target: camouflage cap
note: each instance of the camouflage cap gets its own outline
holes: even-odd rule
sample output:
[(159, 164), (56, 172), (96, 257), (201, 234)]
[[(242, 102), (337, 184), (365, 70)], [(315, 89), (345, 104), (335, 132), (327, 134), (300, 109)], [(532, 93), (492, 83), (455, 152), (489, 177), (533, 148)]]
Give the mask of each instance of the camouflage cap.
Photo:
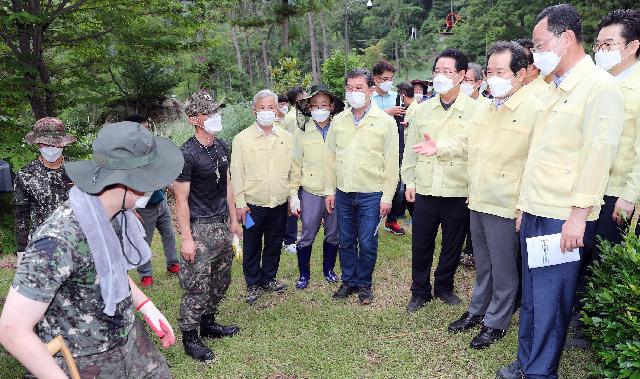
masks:
[(46, 117), (38, 120), (35, 124), (32, 131), (28, 133), (25, 137), (26, 142), (30, 144), (43, 144), (58, 147), (64, 147), (76, 141), (76, 137), (66, 133), (64, 123), (59, 119), (51, 117)]
[(189, 96), (185, 105), (185, 113), (188, 117), (192, 117), (200, 115), (207, 115), (215, 113), (219, 108), (224, 108), (225, 104), (221, 101), (219, 104), (215, 101), (213, 97), (207, 90), (202, 89)]

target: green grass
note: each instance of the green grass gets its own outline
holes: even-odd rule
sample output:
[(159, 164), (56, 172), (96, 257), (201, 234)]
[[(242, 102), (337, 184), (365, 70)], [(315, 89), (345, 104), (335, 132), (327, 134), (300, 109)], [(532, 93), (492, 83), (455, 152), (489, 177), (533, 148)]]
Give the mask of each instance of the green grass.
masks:
[[(343, 303), (332, 300), (331, 295), (338, 286), (326, 284), (322, 278), (320, 249), (317, 242), (313, 252), (311, 287), (301, 292), (293, 287), (298, 274), (295, 255), (283, 253), (278, 276), (290, 286), (283, 295), (265, 295), (253, 308), (244, 302), (245, 287), (240, 263), (234, 261), (232, 285), (220, 309), (219, 322), (236, 323), (242, 328), (241, 334), (233, 338), (206, 341), (216, 354), (216, 360), (210, 364), (198, 363), (184, 355), (179, 334), (177, 344), (164, 352), (176, 378), (458, 378), (494, 378), (496, 370), (513, 361), (517, 348), (517, 314), (506, 337), (486, 350), (476, 351), (467, 346), (476, 331), (453, 335), (446, 330), (448, 324), (466, 310), (473, 284), (474, 271), (460, 266), (456, 276), (456, 291), (463, 299), (463, 304), (451, 307), (435, 300), (415, 314), (407, 314), (404, 308), (409, 298), (410, 274), (410, 236), (396, 237), (381, 231), (379, 256), (374, 278), (375, 301), (371, 306), (359, 306), (355, 297)], [(169, 276), (164, 270), (164, 259), (158, 237), (153, 244), (154, 256), (155, 284), (147, 293), (168, 318), (177, 332), (176, 320), (182, 291), (175, 276)], [(564, 353), (560, 369), (560, 378), (588, 378), (590, 362), (595, 358), (591, 351), (569, 350)], [(0, 347), (0, 378), (15, 378), (23, 376), (23, 368)], [(12, 280), (13, 270), (0, 268), (0, 291), (5, 294)], [(131, 274), (137, 281), (137, 273)]]

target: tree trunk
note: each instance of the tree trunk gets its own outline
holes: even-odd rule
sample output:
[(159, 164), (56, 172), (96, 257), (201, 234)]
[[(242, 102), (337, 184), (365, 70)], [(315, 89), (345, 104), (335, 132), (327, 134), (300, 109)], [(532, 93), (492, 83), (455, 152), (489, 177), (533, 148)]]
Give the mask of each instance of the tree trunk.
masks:
[(238, 39), (238, 37), (237, 32), (238, 34), (237, 26), (233, 26), (231, 29), (231, 33), (232, 39), (236, 53), (236, 59), (239, 72), (243, 72), (242, 57), (240, 45)]
[(322, 36), (323, 42), (322, 56), (322, 60), (323, 62), (327, 60), (329, 56), (328, 49), (329, 51), (327, 37), (326, 33), (326, 29), (324, 19), (321, 23)]
[(261, 42), (262, 58), (263, 67), (264, 71), (265, 78), (265, 82), (269, 87), (270, 85), (270, 75), (269, 62), (266, 45), (266, 39), (263, 33), (263, 38)]
[(288, 6), (289, 8), (288, 0), (282, 0), (282, 3), (285, 11), (285, 15), (283, 15), (282, 23), (283, 43), (283, 49), (288, 52), (289, 50), (289, 23)]
[(247, 58), (248, 66), (250, 83), (251, 87), (253, 87), (255, 83), (254, 78), (254, 71), (252, 54), (250, 42), (248, 36), (246, 41), (247, 45), (247, 50), (248, 60)]
[(395, 67), (397, 71), (400, 71), (400, 65), (399, 48), (397, 40), (394, 44), (394, 51), (396, 63), (396, 67)]
[(316, 39), (315, 30), (314, 17), (313, 12), (308, 12), (307, 15), (309, 27), (310, 41), (311, 56), (312, 74), (314, 84), (318, 84), (320, 81), (320, 77), (318, 61), (318, 49)]

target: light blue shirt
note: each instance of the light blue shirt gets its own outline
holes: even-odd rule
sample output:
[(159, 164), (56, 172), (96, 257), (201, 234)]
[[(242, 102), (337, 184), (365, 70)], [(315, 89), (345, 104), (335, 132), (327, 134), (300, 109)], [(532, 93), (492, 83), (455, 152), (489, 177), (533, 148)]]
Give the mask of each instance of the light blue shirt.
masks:
[(385, 96), (381, 96), (376, 92), (374, 92), (371, 98), (379, 108), (383, 111), (396, 105), (397, 92), (389, 91)]

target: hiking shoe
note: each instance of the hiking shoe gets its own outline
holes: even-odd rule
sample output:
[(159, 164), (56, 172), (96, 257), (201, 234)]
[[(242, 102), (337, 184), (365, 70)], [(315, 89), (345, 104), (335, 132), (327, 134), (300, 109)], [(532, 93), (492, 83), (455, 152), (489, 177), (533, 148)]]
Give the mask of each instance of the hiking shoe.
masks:
[(337, 276), (333, 270), (328, 270), (330, 271), (325, 274), (325, 278), (328, 283), (337, 283), (339, 280), (338, 276)]
[(283, 245), (283, 250), (288, 253), (292, 254), (296, 254), (297, 253), (296, 244), (295, 243), (291, 244)]
[(406, 309), (409, 312), (415, 312), (422, 308), (425, 304), (431, 300), (432, 299), (422, 296), (416, 295), (412, 295), (412, 296), (409, 303), (407, 304)]
[(402, 236), (400, 235), (405, 235), (405, 229), (401, 227), (397, 221), (393, 221), (391, 222), (385, 222), (384, 229), (388, 232), (395, 235)]
[(170, 264), (167, 268), (167, 272), (170, 273), (175, 274), (179, 273), (181, 266), (180, 268), (180, 264), (176, 263), (172, 263), (174, 264)]
[(450, 291), (446, 292), (443, 292), (436, 295), (435, 297), (438, 298), (448, 305), (456, 305), (461, 303), (461, 300), (457, 295)]
[(250, 305), (254, 305), (257, 301), (262, 295), (263, 291), (261, 287), (256, 285), (254, 285), (247, 288), (246, 302)]
[(212, 361), (215, 357), (213, 351), (206, 346), (202, 341), (198, 335), (197, 329), (189, 331), (182, 331), (183, 336), (182, 338), (184, 349), (186, 354), (192, 358), (199, 361), (204, 362)]
[(343, 282), (336, 292), (333, 295), (333, 299), (339, 300), (340, 299), (344, 299), (358, 291), (358, 287), (349, 285), (349, 284)]
[(274, 279), (270, 282), (264, 285), (262, 285), (262, 289), (265, 291), (270, 292), (280, 292), (284, 291), (287, 287), (287, 285), (281, 282), (279, 282)]
[(144, 288), (151, 287), (149, 286), (153, 285), (153, 277), (151, 276), (143, 276), (141, 280), (141, 287)]
[(308, 287), (309, 279), (301, 276), (296, 283), (296, 285), (295, 285), (297, 289), (304, 289)]
[(365, 305), (370, 305), (373, 300), (373, 294), (372, 287), (370, 286), (361, 286), (359, 289), (358, 293), (358, 297), (360, 304)]
[(522, 365), (518, 359), (507, 366), (500, 369), (496, 374), (496, 378), (501, 379), (520, 379), (525, 377), (522, 371)]

